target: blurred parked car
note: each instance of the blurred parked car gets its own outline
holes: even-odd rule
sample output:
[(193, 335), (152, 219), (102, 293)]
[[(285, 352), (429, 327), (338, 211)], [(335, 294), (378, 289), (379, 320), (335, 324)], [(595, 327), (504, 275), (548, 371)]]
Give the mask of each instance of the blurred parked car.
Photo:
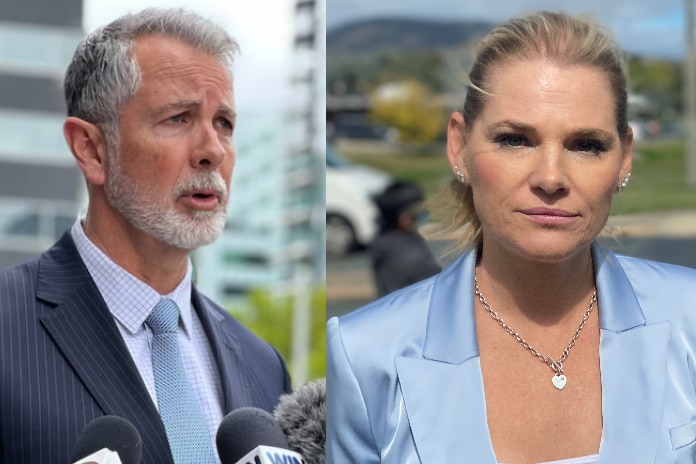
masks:
[(376, 234), (378, 227), (378, 211), (372, 197), (382, 191), (391, 181), (391, 175), (370, 167), (353, 163), (340, 156), (331, 145), (327, 144), (326, 161), (326, 251), (329, 256), (342, 256), (360, 246), (364, 246), (370, 243)]

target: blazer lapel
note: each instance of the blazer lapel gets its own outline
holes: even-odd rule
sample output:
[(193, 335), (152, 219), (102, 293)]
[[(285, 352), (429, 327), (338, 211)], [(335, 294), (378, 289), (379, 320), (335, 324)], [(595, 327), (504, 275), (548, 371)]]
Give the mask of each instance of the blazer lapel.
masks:
[(207, 335), (215, 357), (223, 389), (224, 409), (226, 413), (240, 407), (252, 405), (251, 397), (246, 385), (242, 381), (240, 373), (244, 372), (242, 361), (239, 356), (238, 342), (234, 335), (235, 331), (228, 319), (219, 314), (216, 308), (210, 303), (193, 286), (192, 293), (192, 302)]
[(619, 462), (630, 462), (636, 464), (652, 464), (658, 445), (659, 431), (665, 386), (667, 357), (672, 323), (668, 321), (647, 325), (634, 290), (623, 269), (614, 255), (595, 245), (593, 250), (600, 307), (602, 400), (603, 418), (603, 428), (599, 464)]
[(39, 260), (39, 273), (37, 287), (37, 298), (55, 306), (41, 315), (41, 322), (52, 339), (85, 387), (105, 414), (117, 415), (128, 419), (140, 430), (147, 430), (153, 440), (168, 449), (167, 438), (158, 413), (122, 339), (115, 322), (72, 242), (70, 236), (66, 233), (59, 243)]
[[(472, 250), (461, 257), (437, 277), (431, 297), (422, 359), (401, 357), (395, 360), (400, 385), (415, 444), (421, 463), (434, 464), (445, 462), (474, 462), (484, 464), (496, 462), (488, 429), (483, 386), (474, 318), (473, 277), (476, 253)], [(443, 444), (442, 437), (452, 436), (452, 429), (457, 431), (455, 440)]]
[[(482, 464), (495, 463), (495, 457), (488, 430), (479, 357), (472, 358), (461, 364), (451, 364), (422, 359), (400, 357), (395, 360), (401, 389), (413, 437), (421, 464), (438, 464), (448, 462), (473, 462)], [(448, 441), (443, 441), (443, 437), (457, 437)]]
[[(395, 361), (400, 385), (416, 447), (422, 463), (439, 463), (454, 459), (485, 464), (496, 462), (488, 429), (483, 386), (475, 327), (472, 285), (476, 254), (473, 250), (461, 257), (437, 277), (431, 298), (422, 358), (399, 357)], [(637, 464), (650, 464), (657, 450), (665, 385), (667, 352), (670, 338), (670, 321), (647, 325), (634, 290), (623, 269), (615, 256), (596, 244), (592, 248), (600, 308), (600, 350), (602, 386), (603, 428), (600, 450), (599, 464), (626, 462)], [(451, 436), (451, 429), (457, 429), (457, 443), (442, 443), (441, 437)]]

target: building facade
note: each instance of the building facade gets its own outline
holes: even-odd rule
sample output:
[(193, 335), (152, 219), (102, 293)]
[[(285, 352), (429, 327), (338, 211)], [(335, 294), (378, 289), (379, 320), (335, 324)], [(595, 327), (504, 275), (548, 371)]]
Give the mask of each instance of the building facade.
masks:
[(52, 244), (74, 220), (83, 200), (84, 189), (79, 171), (64, 141), (62, 127), (65, 116), (65, 109), (62, 88), (63, 75), (77, 45), (82, 38), (82, 0), (63, 0), (56, 2), (45, 0), (1, 0), (0, 5), (0, 268), (8, 267), (34, 257)]
[(324, 1), (297, 0), (295, 4), (295, 35), (293, 57), (292, 97), (285, 112), (260, 111), (253, 113), (240, 112), (235, 132), (237, 159), (231, 190), (226, 230), (215, 243), (196, 252), (194, 256), (198, 286), (202, 291), (223, 304), (237, 300), (252, 288), (267, 288), (280, 293), (295, 292), (298, 285), (308, 287), (325, 279), (325, 211), (324, 206), (325, 180), (325, 64)]

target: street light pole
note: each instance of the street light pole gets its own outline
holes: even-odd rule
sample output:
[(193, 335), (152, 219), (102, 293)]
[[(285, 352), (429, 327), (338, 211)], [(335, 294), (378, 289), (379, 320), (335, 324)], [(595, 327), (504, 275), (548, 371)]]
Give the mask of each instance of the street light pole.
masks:
[(696, 188), (696, 20), (695, 16), (696, 0), (685, 0), (686, 12), (686, 35), (687, 41), (686, 56), (684, 62), (684, 120), (686, 132), (686, 160), (687, 184), (693, 188)]

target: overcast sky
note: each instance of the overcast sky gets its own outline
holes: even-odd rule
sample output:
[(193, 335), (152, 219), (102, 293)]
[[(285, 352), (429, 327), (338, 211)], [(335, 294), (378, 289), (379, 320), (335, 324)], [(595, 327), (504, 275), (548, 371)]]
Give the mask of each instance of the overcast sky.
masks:
[(84, 0), (84, 30), (90, 31), (109, 22), (122, 14), (139, 11), (147, 7), (185, 7), (213, 20), (228, 31), (239, 43), (241, 52), (234, 67), (236, 104), (239, 110), (259, 110), (280, 109), (287, 98), (289, 88), (292, 42), (294, 31), (294, 0), (100, 0)]
[(562, 10), (572, 14), (591, 13), (601, 22), (612, 29), (618, 42), (625, 50), (675, 58), (683, 58), (686, 40), (685, 33), (685, 0), (475, 0), (329, 0), (327, 15), (327, 29), (358, 19), (391, 16), (443, 19), (479, 19), (501, 22), (511, 17), (543, 9), (555, 11)]

